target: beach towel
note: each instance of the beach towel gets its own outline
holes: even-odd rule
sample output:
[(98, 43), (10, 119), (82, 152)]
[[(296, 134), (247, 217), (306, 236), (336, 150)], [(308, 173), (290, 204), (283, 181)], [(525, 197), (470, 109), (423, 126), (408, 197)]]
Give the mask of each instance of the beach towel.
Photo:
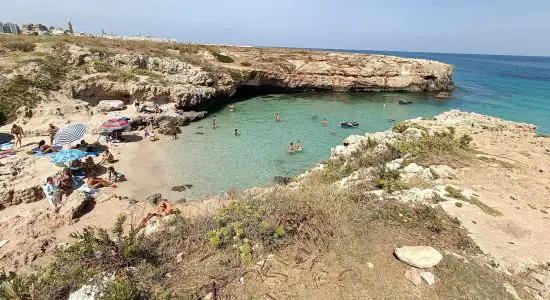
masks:
[(5, 144), (0, 144), (0, 150), (3, 151), (14, 149), (14, 144), (10, 143), (3, 143)]
[[(39, 147), (37, 147), (32, 150), (36, 153), (33, 155), (40, 156), (49, 156), (55, 153), (55, 152), (46, 153), (42, 153)], [(53, 146), (53, 148), (59, 151), (63, 149), (63, 147), (61, 146)]]
[(99, 193), (100, 190), (98, 189), (90, 189), (87, 184), (82, 184), (77, 190), (82, 193), (89, 196)]

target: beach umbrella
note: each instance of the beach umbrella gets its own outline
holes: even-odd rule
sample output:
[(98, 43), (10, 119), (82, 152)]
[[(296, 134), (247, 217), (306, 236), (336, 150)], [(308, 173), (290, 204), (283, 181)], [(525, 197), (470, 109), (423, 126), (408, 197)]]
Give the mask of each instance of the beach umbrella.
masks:
[(52, 154), (50, 161), (51, 162), (59, 166), (62, 164), (71, 162), (74, 160), (78, 160), (82, 158), (83, 157), (87, 156), (87, 153), (83, 151), (75, 149), (65, 149), (67, 150), (62, 150), (56, 153)]
[(86, 131), (85, 125), (78, 123), (76, 124), (72, 124), (59, 130), (54, 137), (54, 144), (60, 145), (67, 144), (80, 140), (84, 135)]
[(129, 122), (127, 119), (123, 118), (119, 118), (115, 119), (111, 119), (103, 123), (102, 126), (103, 131), (108, 132), (123, 130), (127, 127), (129, 126)]

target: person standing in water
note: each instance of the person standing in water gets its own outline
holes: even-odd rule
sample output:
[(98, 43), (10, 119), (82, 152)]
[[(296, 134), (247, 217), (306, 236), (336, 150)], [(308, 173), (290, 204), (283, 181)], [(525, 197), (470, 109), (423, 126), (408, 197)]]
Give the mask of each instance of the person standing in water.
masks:
[(312, 116), (313, 117), (311, 118), (316, 120), (318, 117), (317, 113), (315, 111)]
[(241, 134), (239, 129), (238, 128), (236, 129), (235, 130), (234, 132), (235, 136), (240, 136)]
[(235, 105), (234, 104), (230, 104), (229, 106), (229, 110), (232, 112), (236, 111), (235, 110)]
[(275, 121), (280, 122), (281, 120), (280, 114), (278, 111), (275, 115)]
[(323, 126), (328, 126), (329, 124), (329, 123), (326, 118), (322, 120), (324, 121), (322, 122)]
[(298, 142), (297, 140), (297, 143), (295, 147), (297, 151), (302, 151), (302, 145), (299, 140)]
[(293, 143), (291, 141), (288, 151), (288, 152), (290, 155), (293, 151), (294, 153), (295, 148)]
[(214, 129), (216, 128), (216, 120), (214, 117), (211, 121), (211, 128)]

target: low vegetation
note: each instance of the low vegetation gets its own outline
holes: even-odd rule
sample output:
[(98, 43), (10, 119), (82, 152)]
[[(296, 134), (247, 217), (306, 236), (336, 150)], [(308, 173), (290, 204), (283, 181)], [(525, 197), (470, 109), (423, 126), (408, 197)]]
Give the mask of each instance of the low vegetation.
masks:
[(36, 46), (32, 41), (16, 40), (17, 41), (12, 41), (4, 42), (2, 46), (8, 49), (13, 51), (30, 52), (34, 51), (34, 50)]
[(504, 215), (501, 212), (494, 208), (487, 205), (480, 200), (476, 197), (475, 196), (469, 197), (464, 196), (461, 191), (451, 186), (447, 186), (446, 188), (446, 192), (448, 193), (450, 197), (469, 203), (474, 205), (478, 207), (485, 213), (492, 216), (500, 216)]
[(217, 60), (218, 61), (222, 63), (234, 63), (234, 59), (229, 56), (225, 55), (215, 52), (213, 54), (214, 56)]

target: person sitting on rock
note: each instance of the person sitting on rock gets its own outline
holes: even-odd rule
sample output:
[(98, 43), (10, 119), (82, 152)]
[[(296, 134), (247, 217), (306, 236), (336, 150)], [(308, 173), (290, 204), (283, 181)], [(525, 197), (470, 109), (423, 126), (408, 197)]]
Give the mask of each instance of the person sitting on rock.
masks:
[(45, 154), (50, 153), (57, 152), (59, 151), (49, 145), (48, 146), (44, 140), (41, 140), (38, 144), (39, 148), (41, 153)]
[(148, 225), (150, 220), (155, 217), (162, 217), (167, 215), (171, 212), (171, 208), (172, 208), (170, 203), (164, 200), (160, 200), (157, 206), (156, 211), (152, 213), (148, 213), (146, 217), (142, 220), (141, 224), (142, 226), (146, 226)]

